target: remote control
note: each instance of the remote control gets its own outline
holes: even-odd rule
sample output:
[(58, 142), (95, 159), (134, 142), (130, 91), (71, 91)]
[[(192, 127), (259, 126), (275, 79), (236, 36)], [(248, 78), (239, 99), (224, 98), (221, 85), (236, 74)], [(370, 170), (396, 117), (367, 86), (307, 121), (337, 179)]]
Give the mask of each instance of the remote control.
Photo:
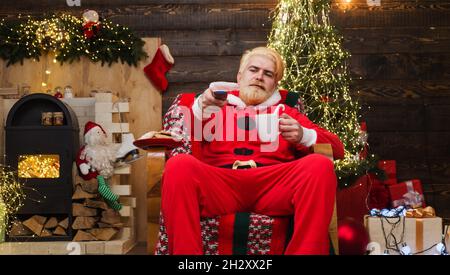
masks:
[(227, 96), (227, 92), (223, 90), (212, 91), (214, 97), (219, 100), (226, 100)]

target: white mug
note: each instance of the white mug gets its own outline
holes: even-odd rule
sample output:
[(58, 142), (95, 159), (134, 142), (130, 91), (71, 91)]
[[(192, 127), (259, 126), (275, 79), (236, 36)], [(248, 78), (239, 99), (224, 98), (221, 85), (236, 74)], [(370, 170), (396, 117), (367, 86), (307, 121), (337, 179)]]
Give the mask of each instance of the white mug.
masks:
[(279, 109), (285, 110), (285, 106), (283, 104), (279, 104), (275, 109), (273, 113), (269, 114), (260, 114), (256, 115), (256, 125), (259, 138), (262, 142), (274, 142), (278, 139), (279, 131)]

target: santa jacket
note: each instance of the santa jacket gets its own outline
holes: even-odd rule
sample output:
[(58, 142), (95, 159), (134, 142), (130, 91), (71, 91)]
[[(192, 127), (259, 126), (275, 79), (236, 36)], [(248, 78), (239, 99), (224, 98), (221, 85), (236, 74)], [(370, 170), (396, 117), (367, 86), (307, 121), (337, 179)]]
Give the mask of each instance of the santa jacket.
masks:
[[(291, 161), (311, 153), (310, 148), (313, 144), (331, 144), (334, 158), (341, 159), (344, 155), (344, 148), (342, 143), (336, 135), (316, 125), (296, 109), (284, 104), (285, 95), (286, 91), (276, 91), (267, 101), (255, 106), (247, 106), (239, 97), (239, 91), (230, 91), (227, 96), (228, 104), (221, 108), (221, 113), (214, 112), (206, 115), (206, 119), (199, 106), (198, 97), (191, 106), (194, 119), (202, 124), (201, 142), (201, 160), (213, 166), (223, 166), (232, 164), (237, 160), (243, 161), (252, 160), (261, 165), (269, 165)], [(303, 128), (303, 137), (299, 144), (293, 144), (287, 141), (280, 135), (277, 143), (262, 142), (258, 137), (255, 119), (257, 114), (266, 113), (272, 113), (278, 104), (283, 104), (285, 109), (278, 114), (285, 113), (298, 121)], [(199, 139), (198, 130), (195, 138)]]
[(81, 147), (77, 154), (76, 160), (76, 164), (78, 169), (79, 174), (85, 181), (96, 178), (99, 174), (97, 171), (90, 169), (89, 170), (88, 174), (84, 175), (81, 172), (80, 168), (81, 164), (89, 164), (85, 157), (84, 151), (86, 146), (85, 145)]

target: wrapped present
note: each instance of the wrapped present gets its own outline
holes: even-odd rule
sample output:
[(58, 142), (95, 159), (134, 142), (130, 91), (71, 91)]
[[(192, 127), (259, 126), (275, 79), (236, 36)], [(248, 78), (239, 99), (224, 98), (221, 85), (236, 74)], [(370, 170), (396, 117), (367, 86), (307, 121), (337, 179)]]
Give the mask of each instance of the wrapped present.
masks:
[(380, 209), (387, 208), (390, 204), (389, 193), (388, 189), (385, 184), (374, 175), (370, 173), (368, 178), (369, 184), (369, 190), (368, 205), (369, 209), (371, 209), (375, 208)]
[(366, 203), (369, 192), (369, 175), (363, 175), (356, 180), (350, 187), (342, 189), (337, 191), (336, 197), (337, 211), (337, 215), (339, 220), (350, 217), (363, 224), (364, 219), (364, 215), (367, 214), (368, 209)]
[(424, 207), (426, 206), (423, 194), (423, 192), (420, 180), (414, 179), (389, 186), (389, 190), (391, 199), (392, 207), (396, 207), (402, 205), (413, 208)]
[(420, 218), (396, 217), (392, 218), (382, 217), (373, 217), (365, 216), (365, 225), (369, 234), (370, 242), (379, 244), (381, 253), (384, 251), (389, 251), (389, 254), (402, 254), (401, 252), (402, 246), (406, 244), (411, 250), (411, 254), (428, 255), (433, 255), (437, 253), (435, 246), (442, 241), (442, 220), (440, 217)]
[(386, 173), (387, 179), (382, 182), (386, 185), (390, 185), (397, 184), (396, 161), (394, 160), (382, 160), (378, 162), (378, 168), (382, 170)]

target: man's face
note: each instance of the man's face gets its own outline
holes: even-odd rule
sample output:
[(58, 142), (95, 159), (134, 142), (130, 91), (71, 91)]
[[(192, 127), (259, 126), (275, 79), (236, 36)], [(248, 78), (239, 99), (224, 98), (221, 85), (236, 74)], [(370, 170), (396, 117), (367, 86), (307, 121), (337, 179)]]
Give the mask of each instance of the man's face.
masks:
[(269, 58), (262, 55), (252, 55), (249, 59), (242, 72), (238, 72), (237, 79), (240, 91), (239, 96), (247, 105), (256, 105), (261, 103), (268, 99), (274, 92), (277, 85), (275, 78), (275, 63)]

